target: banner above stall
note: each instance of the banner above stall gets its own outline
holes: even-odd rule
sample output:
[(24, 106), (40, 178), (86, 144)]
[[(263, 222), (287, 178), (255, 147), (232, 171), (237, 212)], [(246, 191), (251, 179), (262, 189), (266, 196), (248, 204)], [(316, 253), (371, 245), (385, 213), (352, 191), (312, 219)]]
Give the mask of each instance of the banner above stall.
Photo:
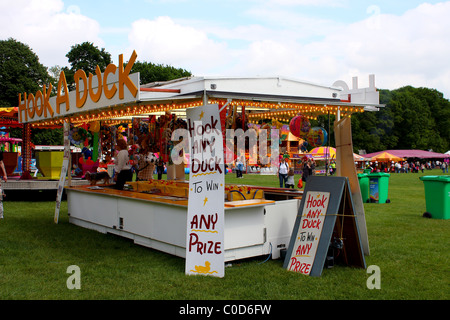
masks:
[(187, 108), (196, 107), (207, 104), (230, 105), (243, 114), (248, 121), (254, 123), (266, 119), (272, 119), (272, 124), (282, 121), (287, 121), (298, 114), (302, 114), (311, 119), (323, 114), (333, 114), (345, 117), (357, 112), (376, 109), (380, 106), (376, 95), (369, 101), (360, 98), (357, 103), (352, 102), (351, 94), (345, 96), (347, 100), (343, 100), (341, 95), (343, 82), (338, 82), (339, 86), (326, 86), (283, 77), (201, 77), (193, 76), (165, 81), (159, 81), (140, 85), (140, 73), (129, 74), (138, 56), (134, 50), (125, 66), (123, 55), (119, 55), (119, 65), (109, 64), (102, 74), (98, 66), (94, 73), (87, 74), (82, 70), (77, 70), (74, 75), (73, 89), (62, 71), (56, 88), (50, 83), (36, 92), (22, 93), (18, 94), (18, 115), (20, 124), (31, 123), (37, 126), (61, 125), (66, 120), (74, 124), (115, 119), (141, 115), (159, 115), (169, 112), (176, 112), (178, 116), (185, 117)]
[(109, 64), (102, 74), (98, 65), (94, 76), (90, 72), (88, 76), (83, 70), (77, 70), (74, 75), (75, 89), (69, 92), (66, 78), (64, 72), (60, 73), (56, 96), (50, 97), (53, 88), (51, 84), (47, 86), (44, 85), (43, 89), (34, 93), (20, 93), (18, 109), (19, 117), (19, 122), (26, 123), (58, 118), (80, 113), (98, 110), (107, 106), (122, 105), (134, 103), (140, 99), (139, 95), (140, 89), (139, 73), (130, 74), (131, 69), (136, 59), (137, 55), (134, 50), (128, 62), (124, 67), (123, 54), (119, 55), (119, 65)]

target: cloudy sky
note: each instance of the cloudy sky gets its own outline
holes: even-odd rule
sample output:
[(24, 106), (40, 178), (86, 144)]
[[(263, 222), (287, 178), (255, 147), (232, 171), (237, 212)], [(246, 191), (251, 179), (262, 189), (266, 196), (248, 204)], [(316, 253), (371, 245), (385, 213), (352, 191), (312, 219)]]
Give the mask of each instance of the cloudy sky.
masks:
[(127, 61), (133, 49), (137, 51), (138, 60), (170, 65), (188, 70), (197, 76), (284, 76), (331, 86), (337, 80), (343, 80), (351, 86), (351, 78), (358, 75), (360, 87), (368, 86), (368, 74), (375, 74), (377, 88), (394, 89), (406, 85), (435, 88), (450, 99), (450, 2), (410, 0), (369, 1), (341, 0), (94, 0), (0, 0), (0, 39), (5, 40), (11, 37), (29, 45), (47, 67), (68, 65), (66, 55), (72, 45), (89, 41), (111, 53), (116, 64), (121, 53)]

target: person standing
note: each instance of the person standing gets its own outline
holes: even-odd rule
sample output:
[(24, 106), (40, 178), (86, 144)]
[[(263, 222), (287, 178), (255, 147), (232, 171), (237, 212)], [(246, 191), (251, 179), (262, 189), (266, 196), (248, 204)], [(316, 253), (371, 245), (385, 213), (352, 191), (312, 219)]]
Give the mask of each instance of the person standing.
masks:
[(283, 188), (286, 183), (287, 177), (289, 170), (289, 166), (287, 163), (285, 157), (281, 158), (278, 170), (278, 174), (279, 180), (280, 188)]
[(336, 169), (336, 164), (334, 160), (331, 162), (330, 176), (331, 175), (333, 175), (335, 173)]
[(116, 182), (115, 188), (122, 191), (124, 186), (127, 181), (132, 181), (133, 175), (131, 170), (131, 166), (130, 162), (129, 155), (127, 148), (127, 142), (123, 139), (119, 139), (117, 142), (117, 150), (119, 151), (114, 160), (115, 166), (115, 176), (114, 178)]
[(285, 186), (288, 188), (294, 188), (295, 181), (294, 180), (294, 171), (292, 168), (290, 169), (289, 170)]
[(400, 173), (401, 169), (401, 166), (398, 161), (397, 163), (396, 161), (395, 166), (395, 171), (396, 173)]
[(238, 159), (236, 163), (236, 177), (239, 178), (243, 178), (243, 173), (244, 167), (243, 163), (243, 159), (242, 157)]
[(308, 159), (309, 160), (304, 160), (303, 164), (302, 173), (302, 181), (305, 183), (310, 175), (311, 169), (310, 160)]
[(162, 179), (162, 175), (164, 171), (164, 166), (165, 164), (161, 156), (162, 155), (160, 155), (156, 163), (157, 175), (158, 178), (156, 179), (160, 180)]
[(314, 175), (316, 174), (315, 170), (316, 166), (316, 163), (314, 159), (311, 159), (311, 165), (310, 163), (311, 168), (310, 175)]
[[(5, 182), (7, 182), (7, 176), (6, 171), (3, 160), (3, 151), (0, 151), (0, 164), (1, 172), (3, 177), (2, 177)], [(2, 219), (4, 218), (3, 211), (3, 198), (4, 194), (3, 193), (3, 189), (0, 180), (0, 219)]]

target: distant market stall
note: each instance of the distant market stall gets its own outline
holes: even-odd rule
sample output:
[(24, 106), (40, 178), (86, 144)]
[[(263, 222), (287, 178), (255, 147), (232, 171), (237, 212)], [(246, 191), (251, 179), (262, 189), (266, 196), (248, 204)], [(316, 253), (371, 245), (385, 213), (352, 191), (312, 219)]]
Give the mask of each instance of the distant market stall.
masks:
[[(363, 156), (367, 158), (373, 158), (384, 152), (390, 154), (399, 158), (404, 158), (404, 159), (408, 158), (427, 159), (443, 159), (448, 158), (450, 157), (449, 155), (433, 152), (421, 150), (409, 149), (411, 150), (389, 150), (379, 151), (368, 154), (364, 154)], [(399, 161), (400, 160), (391, 159), (395, 161)]]
[[(65, 125), (65, 135), (69, 136), (69, 124), (76, 127), (85, 124), (95, 127), (94, 132), (101, 132), (104, 123), (116, 120), (131, 122), (131, 132), (143, 127), (144, 136), (140, 130), (133, 136), (128, 136), (130, 146), (137, 144), (149, 146), (146, 152), (158, 151), (159, 155), (169, 161), (167, 181), (141, 181), (129, 184), (130, 190), (115, 190), (107, 186), (99, 187), (66, 187), (70, 222), (80, 226), (131, 238), (136, 243), (185, 258), (193, 243), (199, 251), (200, 240), (189, 243), (189, 232), (186, 227), (193, 189), (192, 185), (184, 180), (184, 164), (170, 163), (171, 139), (178, 123), (185, 125), (189, 131), (195, 130), (190, 121), (195, 120), (185, 113), (195, 108), (214, 113), (203, 120), (203, 112), (194, 116), (203, 121), (209, 121), (204, 128), (214, 129), (224, 133), (230, 130), (248, 129), (247, 124), (269, 119), (274, 120), (289, 119), (298, 115), (312, 119), (322, 114), (336, 114), (338, 121), (334, 127), (343, 144), (337, 146), (336, 161), (341, 162), (342, 175), (348, 177), (354, 198), (355, 215), (363, 240), (364, 251), (368, 254), (368, 244), (364, 214), (357, 198), (359, 188), (353, 185), (357, 182), (356, 171), (345, 171), (350, 124), (348, 120), (352, 113), (378, 109), (378, 100), (360, 101), (358, 91), (348, 93), (339, 86), (324, 86), (282, 77), (193, 77), (164, 82), (140, 85), (139, 73), (129, 74), (137, 55), (134, 51), (129, 61), (124, 68), (123, 55), (119, 55), (119, 65), (110, 64), (102, 74), (98, 66), (95, 75), (79, 70), (75, 73), (76, 90), (68, 92), (64, 72), (60, 76), (56, 97), (49, 97), (51, 86), (35, 93), (19, 93), (19, 119), (28, 129), (31, 124), (38, 126)], [(224, 226), (224, 243), (215, 247), (223, 248), (225, 261), (270, 254), (273, 259), (280, 257), (280, 250), (288, 246), (303, 192), (280, 188), (264, 188), (253, 186), (231, 185), (216, 187), (215, 182), (204, 186), (210, 189), (212, 197), (195, 203), (205, 205), (209, 199), (224, 199), (223, 211), (226, 218)], [(114, 152), (106, 146), (104, 150), (100, 136), (98, 161), (103, 161), (104, 153), (114, 158)], [(213, 215), (207, 217), (202, 215), (196, 223), (213, 226)], [(364, 97), (377, 96), (373, 80)], [(278, 145), (270, 145), (270, 159), (277, 159)], [(209, 271), (208, 264), (202, 265), (195, 272)], [(354, 170), (353, 153), (350, 151), (351, 165), (348, 170)], [(195, 230), (191, 233), (198, 239), (204, 235)], [(278, 141), (274, 134), (278, 132), (271, 130), (272, 141)], [(220, 166), (216, 165), (216, 174), (223, 174)], [(226, 145), (226, 134), (223, 134), (223, 144)], [(346, 101), (341, 100), (342, 94), (346, 97)], [(195, 173), (191, 166), (191, 176)], [(233, 152), (240, 153), (234, 147)]]

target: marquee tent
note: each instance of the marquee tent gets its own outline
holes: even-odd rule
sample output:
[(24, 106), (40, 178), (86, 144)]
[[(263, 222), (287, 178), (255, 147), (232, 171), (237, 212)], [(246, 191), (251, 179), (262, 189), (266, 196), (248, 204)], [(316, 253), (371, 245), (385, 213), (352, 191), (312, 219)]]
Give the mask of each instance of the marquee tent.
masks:
[(401, 161), (405, 160), (404, 158), (396, 156), (390, 153), (386, 152), (382, 152), (370, 158), (371, 160), (378, 161)]
[(308, 155), (312, 156), (316, 159), (317, 158), (323, 159), (328, 158), (326, 159), (335, 158), (336, 156), (336, 149), (332, 147), (316, 147), (309, 152)]
[(438, 153), (420, 150), (383, 150), (385, 151), (380, 151), (368, 154), (365, 154), (364, 157), (368, 158), (372, 158), (384, 152), (386, 152), (398, 157), (403, 158), (412, 158), (429, 159), (433, 159), (435, 158), (440, 159), (449, 158), (449, 155)]
[[(336, 157), (336, 149), (332, 147), (317, 147), (313, 149), (308, 153), (304, 156), (309, 156), (317, 160), (335, 159)], [(364, 155), (360, 155), (353, 153), (354, 160), (357, 161), (363, 161), (370, 160), (370, 158), (368, 158)]]

